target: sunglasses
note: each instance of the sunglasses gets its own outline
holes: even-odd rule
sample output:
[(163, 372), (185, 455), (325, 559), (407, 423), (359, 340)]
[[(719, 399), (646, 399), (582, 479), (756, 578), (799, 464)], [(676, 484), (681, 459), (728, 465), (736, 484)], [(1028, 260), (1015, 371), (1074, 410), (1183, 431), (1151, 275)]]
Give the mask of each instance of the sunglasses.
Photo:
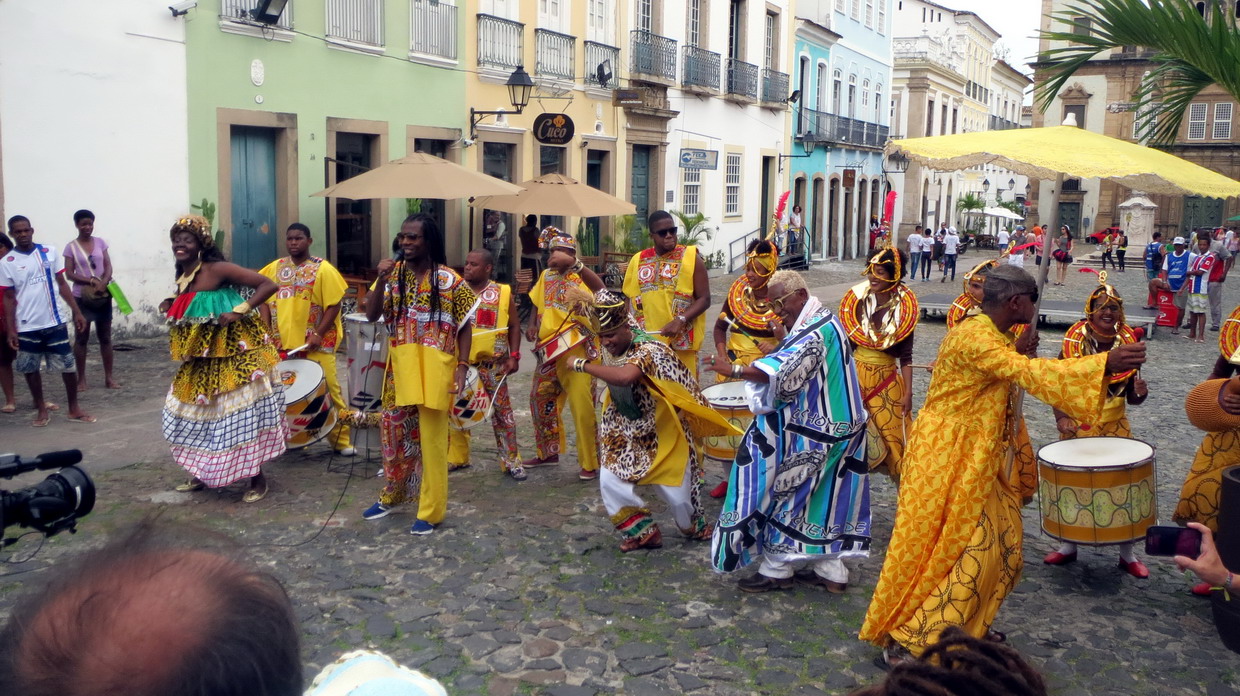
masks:
[(676, 226), (671, 228), (659, 231), (652, 231), (651, 234), (657, 236), (664, 237), (671, 236), (675, 236), (677, 232)]
[(1027, 293), (1021, 293), (1021, 294), (1029, 296), (1031, 303), (1037, 303), (1039, 296), (1039, 292), (1035, 291)]
[(772, 312), (779, 313), (783, 310), (785, 303), (785, 299), (794, 295), (798, 291), (794, 290), (778, 298), (768, 301)]

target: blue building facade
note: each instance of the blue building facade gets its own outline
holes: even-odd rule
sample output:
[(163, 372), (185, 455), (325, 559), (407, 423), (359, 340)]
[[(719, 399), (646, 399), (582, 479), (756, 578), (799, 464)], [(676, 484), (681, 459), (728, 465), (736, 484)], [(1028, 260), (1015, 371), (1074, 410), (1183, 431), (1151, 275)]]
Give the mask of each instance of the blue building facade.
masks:
[(852, 259), (868, 253), (870, 225), (882, 217), (883, 200), (888, 190), (883, 173), (883, 149), (890, 135), (889, 130), (892, 63), (890, 33), (891, 19), (886, 0), (861, 3), (847, 3), (844, 12), (836, 11), (838, 3), (820, 3), (822, 20), (830, 19), (830, 26), (800, 17), (796, 32), (794, 86), (802, 92), (792, 114), (794, 135), (788, 172), (793, 204), (801, 205), (813, 259)]

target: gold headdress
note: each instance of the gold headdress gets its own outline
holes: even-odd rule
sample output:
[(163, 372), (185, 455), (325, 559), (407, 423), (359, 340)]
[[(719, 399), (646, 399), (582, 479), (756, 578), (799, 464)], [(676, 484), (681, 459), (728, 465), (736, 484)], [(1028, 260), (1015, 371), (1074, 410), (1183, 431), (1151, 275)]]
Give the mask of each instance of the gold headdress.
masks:
[(965, 293), (969, 293), (969, 284), (975, 278), (984, 283), (985, 276), (994, 268), (999, 266), (999, 259), (991, 259), (978, 264), (964, 274), (963, 279), (962, 288)]
[(566, 289), (564, 299), (571, 308), (571, 312), (583, 318), (588, 329), (595, 334), (607, 333), (623, 326), (631, 324), (626, 299), (622, 294), (603, 289), (594, 294), (580, 286), (573, 286)]
[(1119, 324), (1126, 324), (1123, 308), (1123, 300), (1115, 287), (1107, 282), (1107, 271), (1097, 271), (1091, 268), (1081, 268), (1079, 272), (1090, 272), (1097, 273), (1100, 285), (1090, 294), (1085, 303), (1084, 310), (1087, 317), (1091, 317), (1113, 300), (1119, 307)]
[(871, 256), (861, 275), (865, 276), (878, 275), (873, 272), (877, 267), (890, 265), (892, 269), (891, 273), (890, 288), (893, 288), (901, 282), (904, 274), (903, 263), (899, 250), (891, 244), (890, 237), (878, 251)]
[(170, 239), (179, 233), (187, 232), (193, 235), (198, 241), (200, 246), (204, 249), (210, 248), (215, 246), (209, 223), (205, 217), (196, 215), (190, 215), (179, 218), (170, 229)]

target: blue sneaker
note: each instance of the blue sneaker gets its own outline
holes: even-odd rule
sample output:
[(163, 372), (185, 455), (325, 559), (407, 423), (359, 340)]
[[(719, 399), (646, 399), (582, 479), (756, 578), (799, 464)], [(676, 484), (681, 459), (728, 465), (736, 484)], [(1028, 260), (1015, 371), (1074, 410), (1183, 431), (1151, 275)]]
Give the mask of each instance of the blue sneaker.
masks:
[(410, 533), (414, 535), (429, 535), (435, 531), (436, 527), (437, 526), (424, 520), (418, 519), (411, 525)]
[(377, 501), (362, 514), (363, 520), (375, 520), (386, 516), (391, 513), (392, 509)]

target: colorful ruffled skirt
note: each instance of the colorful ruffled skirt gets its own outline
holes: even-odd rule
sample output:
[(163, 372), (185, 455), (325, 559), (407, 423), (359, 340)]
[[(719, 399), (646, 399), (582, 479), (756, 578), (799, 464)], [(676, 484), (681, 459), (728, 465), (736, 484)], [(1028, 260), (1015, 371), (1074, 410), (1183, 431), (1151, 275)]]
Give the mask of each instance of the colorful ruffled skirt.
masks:
[(219, 326), (217, 319), (243, 300), (234, 288), (227, 287), (216, 290), (179, 295), (168, 314), (172, 358), (182, 362), (166, 398), (162, 419), (163, 434), (170, 443), (173, 457), (189, 474), (209, 487), (220, 487), (260, 474), (262, 464), (284, 453), (288, 432), (282, 387), (275, 366), (280, 358), (258, 314), (254, 311), (227, 326)]

